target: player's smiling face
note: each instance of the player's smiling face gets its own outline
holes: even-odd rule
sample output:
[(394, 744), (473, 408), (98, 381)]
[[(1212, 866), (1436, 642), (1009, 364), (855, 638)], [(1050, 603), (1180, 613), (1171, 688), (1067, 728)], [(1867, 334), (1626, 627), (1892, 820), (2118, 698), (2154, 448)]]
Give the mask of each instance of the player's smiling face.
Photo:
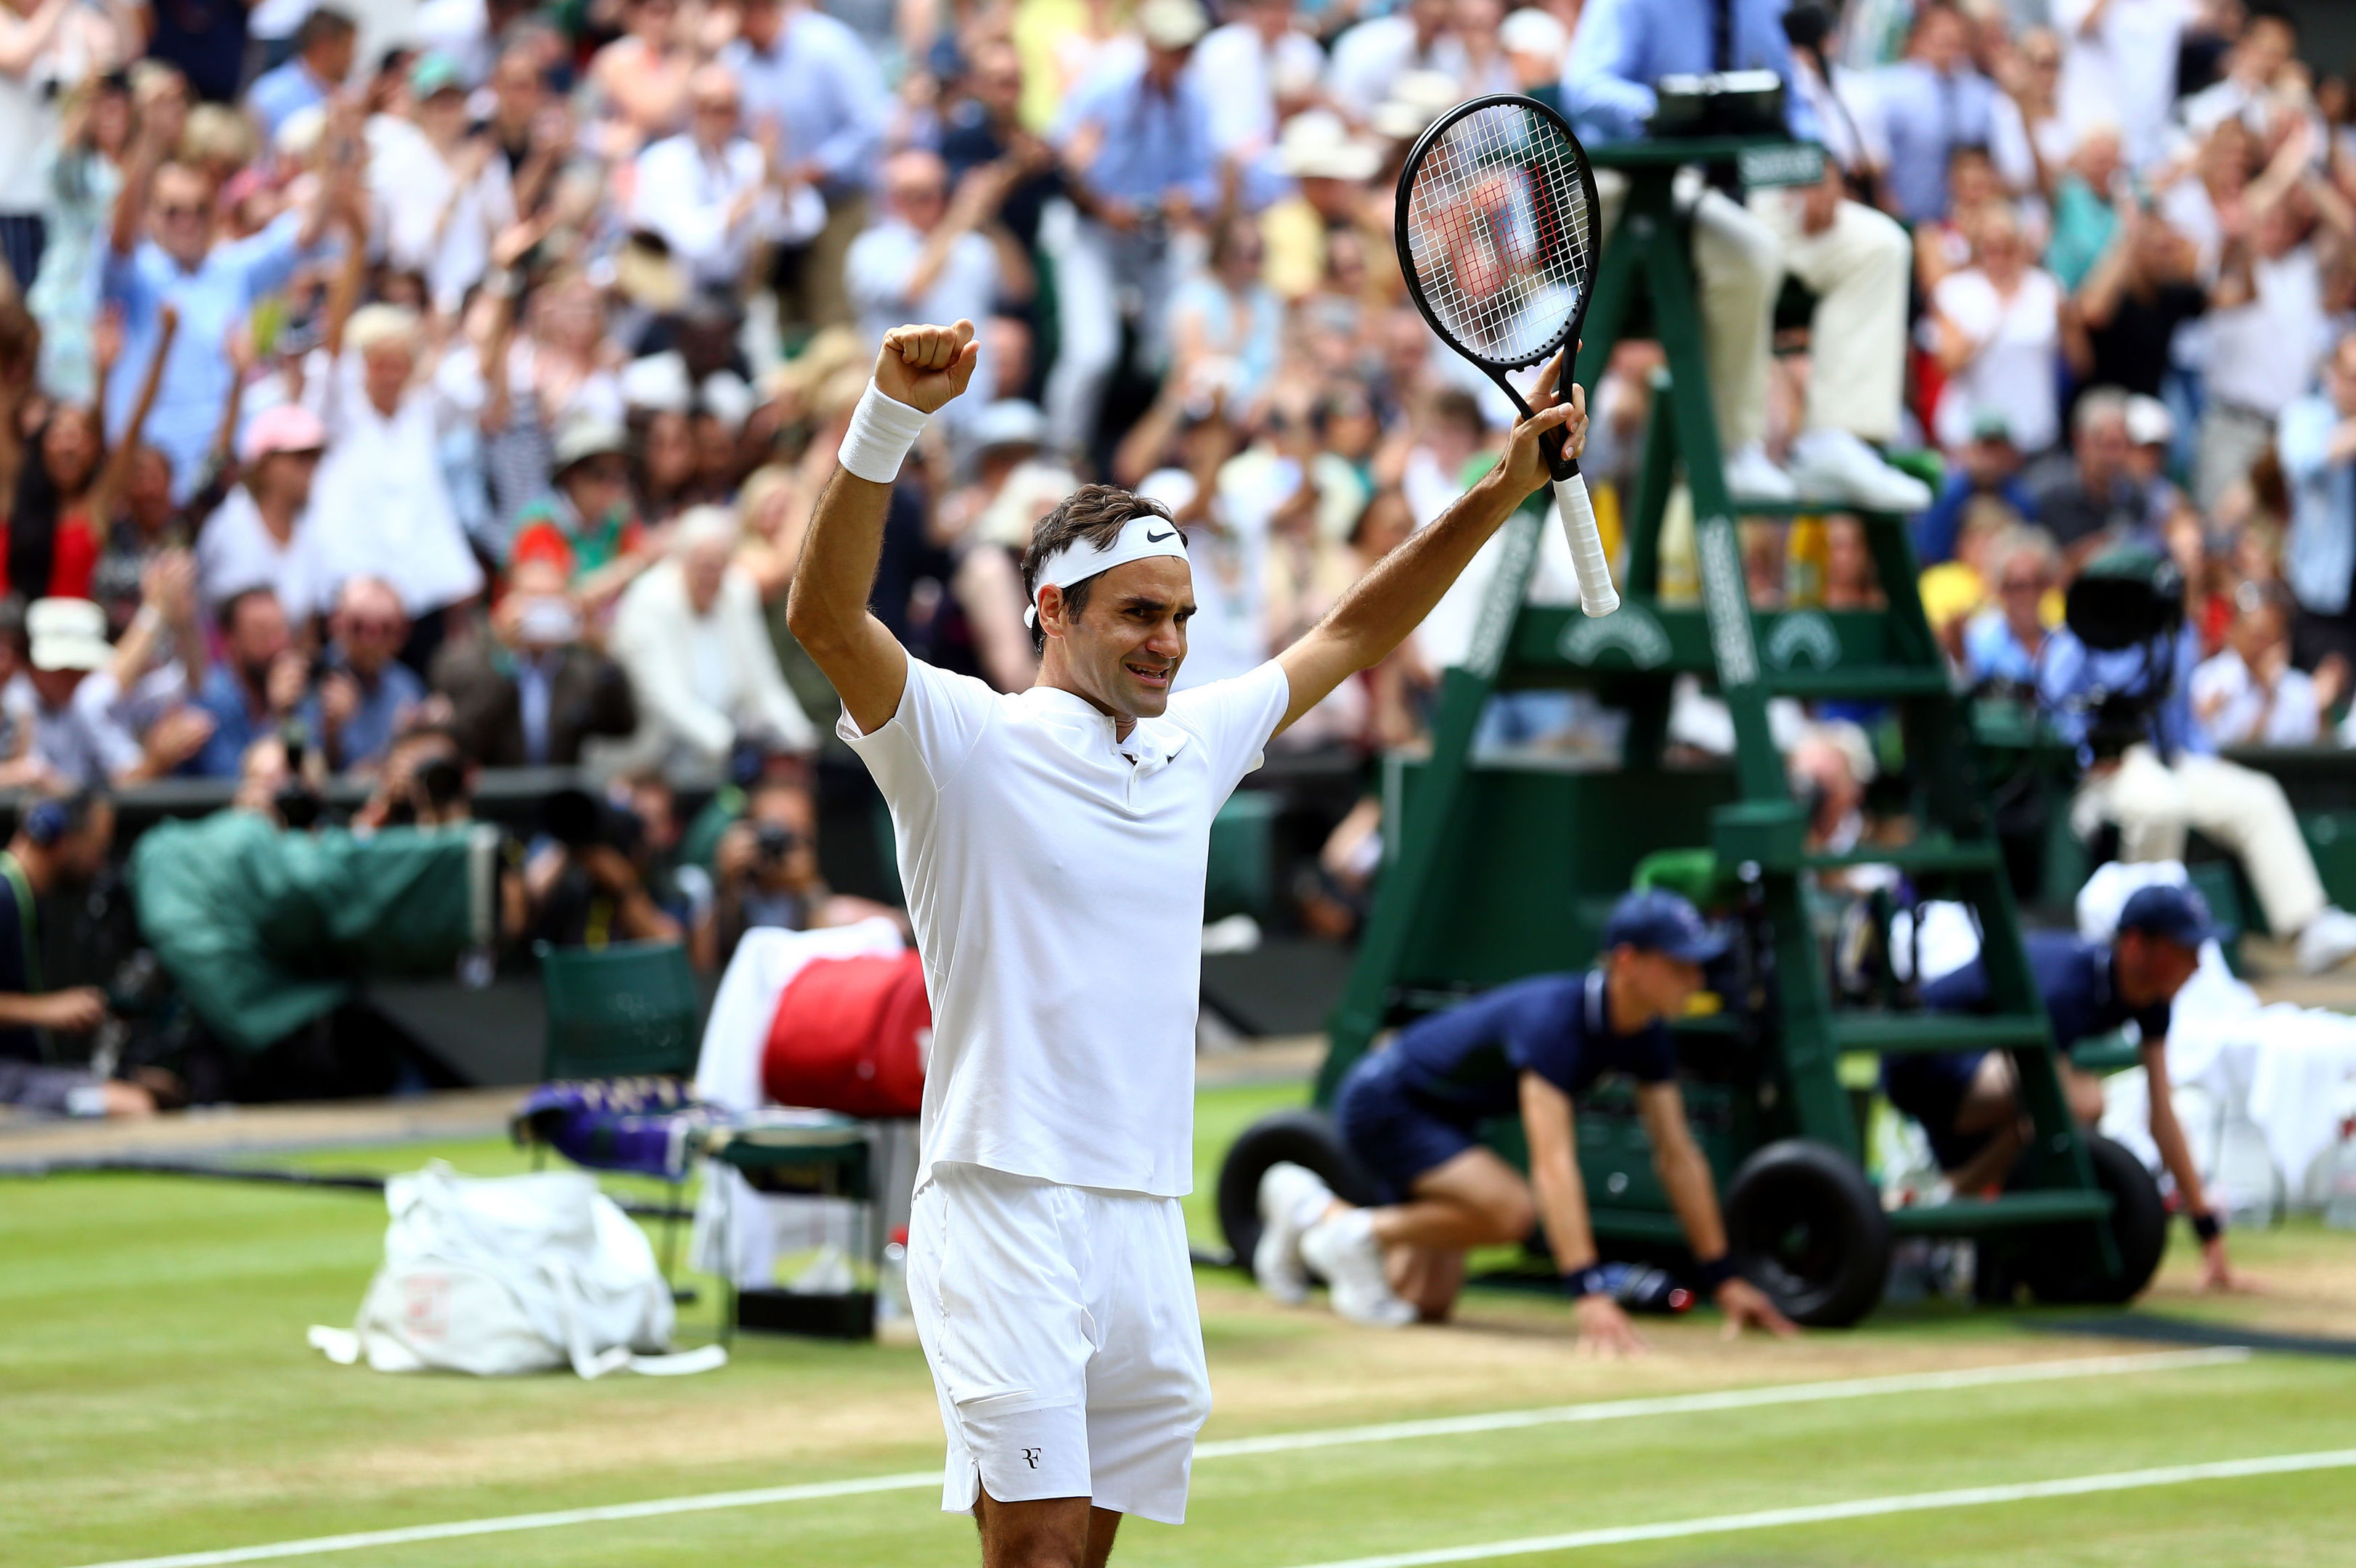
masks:
[(1061, 645), (1064, 679), (1055, 680), (1119, 718), (1157, 717), (1165, 710), (1173, 679), (1186, 654), (1186, 625), (1195, 612), (1190, 566), (1175, 557), (1154, 557), (1117, 566), (1092, 579), (1086, 604), (1076, 617), (1061, 617), (1061, 637), (1050, 636), (1050, 650)]

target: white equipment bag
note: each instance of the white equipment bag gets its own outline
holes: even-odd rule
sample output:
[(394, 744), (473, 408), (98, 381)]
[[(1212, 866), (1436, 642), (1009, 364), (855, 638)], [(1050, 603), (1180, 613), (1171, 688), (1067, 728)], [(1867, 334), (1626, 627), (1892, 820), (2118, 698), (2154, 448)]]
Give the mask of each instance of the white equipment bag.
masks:
[(498, 1376), (569, 1367), (585, 1380), (621, 1369), (662, 1373), (699, 1371), (725, 1363), (725, 1352), (715, 1345), (678, 1356), (665, 1356), (674, 1322), (673, 1302), (644, 1232), (584, 1173), (553, 1172), (498, 1179), (466, 1179), (437, 1160), (423, 1170), (390, 1179), (385, 1261), (369, 1287), (352, 1331), (314, 1326), (309, 1341), (339, 1363), (365, 1360), (380, 1372), (434, 1369)]

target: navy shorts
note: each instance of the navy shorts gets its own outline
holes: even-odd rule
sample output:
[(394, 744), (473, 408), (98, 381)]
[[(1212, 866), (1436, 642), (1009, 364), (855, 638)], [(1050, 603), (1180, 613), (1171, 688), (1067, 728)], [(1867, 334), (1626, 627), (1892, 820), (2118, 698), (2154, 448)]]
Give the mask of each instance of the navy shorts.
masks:
[(1987, 1052), (1974, 1051), (1889, 1056), (1882, 1061), (1882, 1086), (1892, 1105), (1922, 1125), (1943, 1170), (1953, 1170), (1965, 1163), (1988, 1142), (1988, 1133), (1957, 1134), (1954, 1125)]
[(1361, 1059), (1345, 1076), (1335, 1103), (1334, 1122), (1345, 1146), (1384, 1186), (1388, 1202), (1408, 1200), (1415, 1179), (1478, 1144), (1471, 1127), (1448, 1119), (1398, 1082), (1387, 1053), (1376, 1052)]

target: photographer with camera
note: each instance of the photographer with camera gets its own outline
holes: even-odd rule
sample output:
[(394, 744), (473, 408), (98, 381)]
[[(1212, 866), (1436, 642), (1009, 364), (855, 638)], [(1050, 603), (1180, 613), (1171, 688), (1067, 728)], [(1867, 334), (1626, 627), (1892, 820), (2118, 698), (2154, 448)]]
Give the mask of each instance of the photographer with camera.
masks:
[(816, 808), (808, 787), (796, 780), (769, 776), (753, 784), (747, 795), (744, 816), (723, 833), (714, 852), (713, 870), (716, 891), (712, 953), (717, 965), (731, 957), (746, 929), (810, 930), (842, 925), (880, 914), (900, 919), (898, 913), (869, 900), (832, 893), (820, 873), (816, 849)]
[(2075, 745), (2084, 773), (2072, 806), (2072, 827), (2080, 838), (2092, 840), (2105, 823), (2119, 829), (2118, 859), (2127, 861), (2182, 860), (2187, 830), (2196, 828), (2239, 859), (2274, 933), (2297, 939), (2300, 971), (2319, 974), (2356, 955), (2356, 918), (2329, 903), (2310, 854), (2279, 784), (2270, 776), (2219, 757), (2193, 718), (2189, 693), (2197, 649), (2184, 630), (2182, 581), (2171, 560), (2157, 552), (2127, 546), (2092, 560), (2070, 589), (2064, 625), (2049, 639), (2036, 664), (2038, 699), (2063, 737)]
[(642, 820), (628, 805), (576, 788), (558, 791), (543, 806), (541, 834), (530, 851), (522, 876), (530, 936), (560, 946), (600, 945), (610, 941), (682, 942), (687, 934), (680, 920), (659, 905), (648, 888), (652, 861)]
[(0, 1103), (43, 1113), (87, 1116), (146, 1116), (157, 1110), (157, 1091), (167, 1087), (168, 1074), (142, 1083), (117, 1081), (98, 1071), (51, 1062), (44, 1035), (88, 1036), (110, 1023), (107, 995), (91, 985), (49, 991), (42, 981), (41, 901), (88, 885), (105, 865), (113, 831), (113, 805), (102, 795), (86, 792), (65, 797), (34, 800), (24, 809), (12, 839), (0, 853)]

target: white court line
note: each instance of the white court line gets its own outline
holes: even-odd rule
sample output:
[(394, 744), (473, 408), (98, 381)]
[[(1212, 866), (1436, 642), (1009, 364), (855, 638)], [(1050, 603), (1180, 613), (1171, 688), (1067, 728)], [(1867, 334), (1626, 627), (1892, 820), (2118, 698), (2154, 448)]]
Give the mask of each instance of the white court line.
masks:
[(1763, 1386), (1702, 1393), (1587, 1403), (1212, 1442), (1197, 1445), (1197, 1458), (1237, 1456), (1413, 1438), (1463, 1435), (1539, 1426), (1750, 1408), (2231, 1364), (2250, 1359), (2252, 1351), (2240, 1346), (2182, 1351), (2122, 1355), (1852, 1380)]
[[(2070, 1379), (2201, 1368), (2244, 1361), (2253, 1354), (2244, 1347), (2221, 1348), (2026, 1362), (1948, 1371), (1778, 1385), (1295, 1433), (1200, 1444), (1197, 1459), (1213, 1459), (1523, 1428)], [(938, 1467), (926, 1471), (438, 1523), (92, 1564), (85, 1568), (205, 1568), (492, 1534), (805, 1501), (940, 1486)]]
[(2075, 1477), (2045, 1481), (1947, 1490), (1588, 1531), (1466, 1546), (1354, 1559), (1318, 1564), (1313, 1568), (1419, 1568), (1619, 1544), (1649, 1542), (1804, 1524), (2184, 1485), (2201, 1482), (2356, 1467), (2356, 1448)]

